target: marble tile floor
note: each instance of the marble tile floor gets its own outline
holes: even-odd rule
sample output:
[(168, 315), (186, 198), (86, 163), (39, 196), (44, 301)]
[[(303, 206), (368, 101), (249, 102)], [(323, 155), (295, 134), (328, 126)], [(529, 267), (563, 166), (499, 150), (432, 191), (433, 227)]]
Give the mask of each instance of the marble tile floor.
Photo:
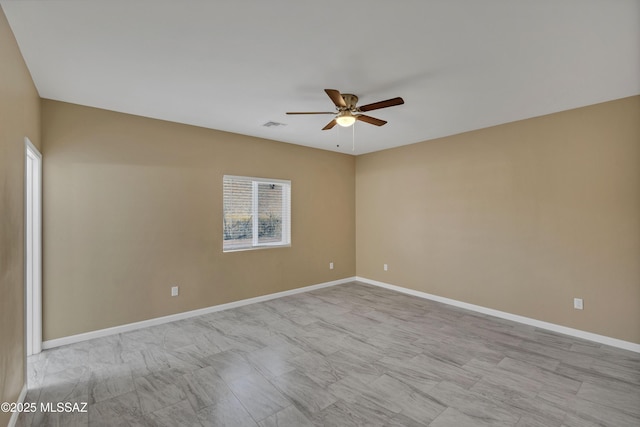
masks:
[(87, 402), (86, 412), (47, 412), (23, 413), (18, 420), (18, 427), (39, 426), (298, 426), (492, 426), (543, 427), (640, 426), (640, 354), (565, 336), (395, 292), (355, 282), (48, 350), (28, 360), (29, 388), (26, 401), (41, 404), (64, 402)]

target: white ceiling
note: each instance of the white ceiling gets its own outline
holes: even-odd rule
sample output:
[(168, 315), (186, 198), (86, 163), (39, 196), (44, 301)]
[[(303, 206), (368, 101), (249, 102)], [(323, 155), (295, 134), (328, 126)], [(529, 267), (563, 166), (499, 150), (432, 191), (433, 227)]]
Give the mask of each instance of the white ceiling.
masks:
[[(16, 0), (1, 2), (41, 97), (341, 152), (361, 154), (624, 97), (640, 94), (640, 0), (344, 0), (340, 1), (258, 0), (215, 1), (181, 0)], [(320, 131), (332, 116), (286, 116), (285, 111), (333, 111), (325, 87), (360, 96), (359, 106), (401, 95), (406, 104), (367, 113), (390, 122), (382, 128), (356, 122), (354, 153), (352, 149), (352, 129), (337, 127), (329, 131)], [(268, 120), (287, 124), (279, 127), (262, 127)]]

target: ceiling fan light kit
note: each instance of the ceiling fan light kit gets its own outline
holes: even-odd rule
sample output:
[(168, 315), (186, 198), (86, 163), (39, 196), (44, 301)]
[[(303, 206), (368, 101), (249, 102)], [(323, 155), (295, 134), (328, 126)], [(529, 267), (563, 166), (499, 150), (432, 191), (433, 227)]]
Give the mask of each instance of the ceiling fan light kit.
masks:
[(332, 89), (325, 89), (325, 91), (335, 105), (337, 112), (287, 112), (286, 114), (292, 115), (299, 114), (331, 114), (335, 115), (334, 119), (325, 126), (322, 130), (328, 130), (332, 128), (337, 124), (343, 127), (348, 127), (353, 125), (357, 121), (361, 121), (378, 126), (386, 124), (387, 122), (370, 116), (358, 113), (399, 105), (404, 104), (403, 98), (398, 97), (366, 105), (357, 108), (358, 96), (351, 94), (341, 94), (338, 90)]
[(341, 111), (335, 119), (338, 125), (342, 126), (343, 127), (347, 127), (351, 126), (355, 123), (356, 119), (356, 117), (349, 111)]

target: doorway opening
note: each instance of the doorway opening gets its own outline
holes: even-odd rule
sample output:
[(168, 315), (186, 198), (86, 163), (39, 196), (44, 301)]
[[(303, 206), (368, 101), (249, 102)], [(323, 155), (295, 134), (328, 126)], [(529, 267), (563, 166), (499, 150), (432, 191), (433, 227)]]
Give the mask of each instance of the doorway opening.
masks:
[(25, 168), (25, 302), (26, 332), (26, 348), (27, 356), (40, 353), (42, 345), (42, 155), (27, 137), (25, 139), (25, 157), (26, 161)]

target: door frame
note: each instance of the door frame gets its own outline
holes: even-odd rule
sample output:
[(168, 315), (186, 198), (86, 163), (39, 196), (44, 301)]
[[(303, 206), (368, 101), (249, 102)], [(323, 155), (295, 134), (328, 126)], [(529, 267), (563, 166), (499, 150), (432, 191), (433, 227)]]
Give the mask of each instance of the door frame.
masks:
[(40, 353), (42, 349), (42, 155), (26, 136), (25, 138), (25, 318), (26, 352), (27, 356)]

